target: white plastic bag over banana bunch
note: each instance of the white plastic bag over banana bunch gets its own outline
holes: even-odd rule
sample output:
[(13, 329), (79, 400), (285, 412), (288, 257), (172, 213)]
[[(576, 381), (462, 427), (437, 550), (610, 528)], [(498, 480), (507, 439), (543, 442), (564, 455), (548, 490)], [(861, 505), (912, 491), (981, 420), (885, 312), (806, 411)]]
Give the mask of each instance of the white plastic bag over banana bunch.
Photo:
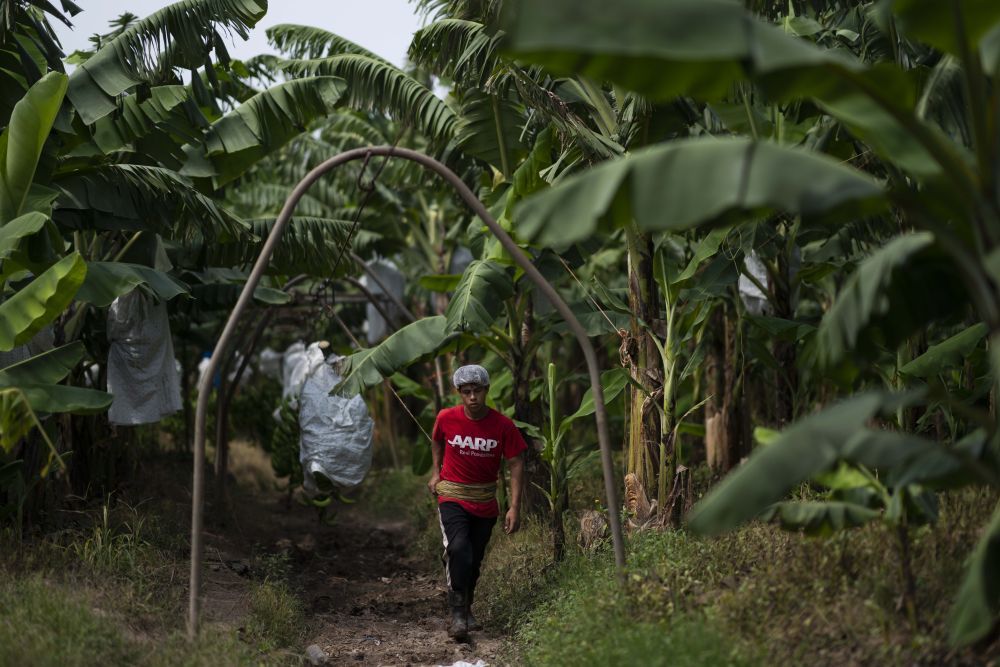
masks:
[(112, 424), (135, 425), (155, 422), (182, 408), (179, 377), (176, 367), (165, 302), (156, 302), (137, 289), (115, 299), (107, 311), (107, 334), (110, 344), (108, 359), (107, 390), (114, 396), (108, 415)]
[(329, 394), (341, 379), (332, 366), (341, 358), (331, 354), (323, 363), (313, 366), (303, 385), (299, 401), (299, 422), (301, 431), (300, 456), (304, 479), (303, 487), (311, 496), (329, 490), (316, 478), (321, 474), (339, 490), (346, 490), (361, 484), (371, 466), (374, 423), (361, 396), (344, 397)]

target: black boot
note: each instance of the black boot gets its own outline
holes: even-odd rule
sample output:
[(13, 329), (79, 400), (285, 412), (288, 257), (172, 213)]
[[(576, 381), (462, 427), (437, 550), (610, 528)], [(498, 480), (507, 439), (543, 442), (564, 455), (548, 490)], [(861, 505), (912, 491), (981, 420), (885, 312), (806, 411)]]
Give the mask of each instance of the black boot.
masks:
[(469, 624), (468, 621), (468, 603), (466, 593), (463, 591), (450, 590), (448, 594), (448, 602), (452, 612), (452, 617), (451, 624), (448, 630), (448, 635), (457, 641), (464, 641), (468, 639)]
[(470, 590), (467, 597), (466, 613), (468, 629), (470, 631), (481, 631), (483, 628), (482, 624), (476, 619), (472, 612), (471, 607), (473, 602), (474, 592)]

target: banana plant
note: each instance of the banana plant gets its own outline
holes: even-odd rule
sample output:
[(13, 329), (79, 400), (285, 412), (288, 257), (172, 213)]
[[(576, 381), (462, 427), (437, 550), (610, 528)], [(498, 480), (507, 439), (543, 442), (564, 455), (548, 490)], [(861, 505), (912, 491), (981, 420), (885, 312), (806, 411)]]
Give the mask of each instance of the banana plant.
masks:
[(387, 113), (416, 129), (426, 138), (444, 144), (453, 135), (456, 119), (454, 112), (424, 84), (395, 66), (341, 37), (312, 28), (285, 25), (270, 29), (269, 38), (293, 57), (280, 64), (282, 70), (295, 77), (333, 76), (347, 81), (348, 89), (347, 107), (362, 110), (370, 110)]
[[(834, 532), (859, 527), (874, 521), (884, 521), (895, 534), (899, 553), (904, 605), (912, 628), (918, 628), (915, 581), (910, 553), (910, 532), (913, 527), (936, 522), (938, 515), (938, 498), (932, 489), (923, 485), (928, 482), (933, 485), (934, 479), (918, 472), (895, 469), (880, 469), (881, 476), (864, 464), (842, 461), (834, 468), (815, 475), (811, 481), (821, 492), (815, 500), (778, 501), (761, 515), (761, 520), (777, 522), (783, 529), (813, 535), (828, 535)], [(765, 447), (782, 437), (780, 433), (759, 427), (754, 433), (758, 442)], [(982, 445), (983, 433), (979, 431), (972, 434), (967, 441), (956, 446), (957, 451), (967, 453)], [(956, 472), (952, 464), (950, 475)]]
[[(570, 446), (567, 441), (574, 423), (583, 418), (591, 416), (595, 410), (591, 390), (585, 393), (577, 410), (568, 416), (560, 416), (557, 392), (559, 383), (556, 364), (550, 362), (547, 367), (545, 384), (548, 410), (547, 420), (543, 428), (522, 422), (515, 422), (530, 436), (539, 440), (543, 445), (541, 457), (550, 468), (548, 488), (539, 487), (549, 504), (553, 560), (557, 562), (563, 559), (565, 547), (565, 533), (562, 515), (569, 506), (568, 484), (584, 464), (597, 453), (593, 440), (585, 440), (575, 446)], [(625, 369), (612, 369), (601, 374), (601, 382), (606, 402), (613, 402), (632, 381)]]
[(224, 64), (230, 61), (220, 31), (235, 33), (246, 39), (250, 29), (266, 14), (267, 0), (183, 0), (163, 8), (144, 18), (126, 26), (104, 44), (93, 56), (78, 64), (72, 75), (68, 95), (84, 122), (90, 124), (116, 111), (119, 106), (119, 96), (150, 80), (159, 83), (172, 77), (172, 69), (176, 67), (192, 70), (205, 66), (214, 74), (209, 55), (213, 51)]
[[(22, 513), (28, 490), (49, 474), (55, 465), (64, 472), (67, 453), (60, 453), (48, 431), (41, 415), (52, 413), (94, 414), (104, 412), (110, 405), (112, 397), (105, 392), (60, 384), (86, 355), (83, 344), (77, 341), (0, 369), (0, 480), (0, 491), (13, 491), (15, 498), (12, 506), (0, 508), (0, 515), (12, 515), (19, 535), (23, 519)], [(37, 472), (37, 480), (30, 468), (26, 469), (18, 455), (18, 448), (34, 431), (48, 449), (47, 461)]]
[[(726, 97), (734, 85), (750, 80), (776, 102), (808, 101), (865, 146), (887, 178), (889, 188), (841, 161), (748, 138), (698, 139), (653, 148), (599, 166), (523, 203), (523, 215), (537, 238), (566, 241), (633, 218), (642, 229), (680, 228), (753, 216), (769, 209), (804, 219), (848, 220), (889, 209), (905, 223), (901, 234), (857, 269), (876, 277), (875, 287), (865, 289), (860, 282), (838, 295), (836, 306), (827, 313), (819, 336), (828, 344), (828, 363), (866, 353), (864, 343), (879, 337), (890, 350), (958, 308), (972, 306), (993, 339), (1000, 330), (1000, 299), (996, 292), (995, 248), (1000, 236), (1000, 204), (996, 197), (996, 130), (986, 113), (996, 102), (1000, 5), (967, 0), (939, 4), (901, 0), (883, 3), (900, 34), (948, 56), (969, 97), (960, 113), (968, 133), (938, 123), (946, 115), (929, 115), (904, 61), (870, 64), (839, 49), (825, 48), (750, 15), (738, 3), (679, 0), (667, 3), (630, 0), (616, 9), (626, 16), (644, 16), (630, 27), (627, 37), (596, 19), (604, 14), (598, 3), (522, 2), (507, 5), (507, 47), (513, 55), (562, 73), (606, 79), (658, 103), (686, 95), (709, 103)], [(903, 407), (893, 393), (861, 395), (795, 424), (783, 437), (797, 444), (798, 461), (778, 457), (782, 447), (763, 448), (697, 506), (690, 522), (697, 531), (722, 531), (758, 514), (810, 474), (826, 469), (842, 458), (891, 470), (914, 452), (932, 452), (964, 462), (951, 445), (939, 442), (905, 449), (906, 434), (870, 433), (856, 415), (875, 416), (886, 404)], [(1000, 614), (1000, 588), (983, 573), (996, 569), (996, 519), (975, 551), (956, 602), (951, 639), (964, 645), (984, 636)], [(968, 464), (977, 483), (996, 484), (987, 448)], [(740, 492), (750, 478), (768, 490), (765, 505)], [(949, 73), (939, 68), (927, 83), (936, 87)], [(560, 18), (568, 10), (583, 18), (568, 24)], [(880, 444), (872, 453), (856, 448), (860, 442)], [(988, 441), (998, 437), (991, 424)]]
[[(0, 136), (0, 351), (7, 352), (26, 344), (63, 314), (84, 283), (88, 267), (78, 252), (50, 258), (62, 246), (50, 218), (53, 193), (36, 183), (36, 170), (65, 93), (68, 78), (55, 71), (38, 80), (13, 107), (9, 123)], [(35, 472), (24, 467), (16, 457), (18, 448), (34, 432), (48, 449), (48, 460), (37, 472), (39, 480), (47, 476), (55, 463), (65, 472), (65, 463), (43, 422), (49, 413), (91, 414), (105, 411), (112, 399), (106, 392), (60, 384), (83, 359), (85, 351), (82, 343), (77, 342), (35, 355), (0, 369), (0, 447), (3, 465), (3, 490), (12, 489), (17, 497), (14, 506), (17, 530), (21, 527), (23, 506)], [(38, 255), (37, 241), (48, 251)]]

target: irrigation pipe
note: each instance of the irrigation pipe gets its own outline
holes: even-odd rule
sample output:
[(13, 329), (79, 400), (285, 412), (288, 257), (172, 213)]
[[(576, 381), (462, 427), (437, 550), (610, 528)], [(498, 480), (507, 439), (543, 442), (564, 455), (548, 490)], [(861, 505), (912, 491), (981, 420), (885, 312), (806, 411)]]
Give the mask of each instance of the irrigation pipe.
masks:
[(585, 330), (559, 294), (530, 261), (520, 248), (492, 217), (482, 203), (457, 175), (441, 163), (421, 153), (404, 148), (382, 146), (348, 150), (327, 160), (316, 167), (301, 180), (288, 197), (254, 265), (236, 304), (227, 321), (198, 387), (194, 442), (188, 635), (192, 640), (198, 635), (201, 598), (201, 575), (204, 546), (203, 537), (205, 427), (211, 381), (234, 333), (241, 315), (245, 311), (299, 200), (320, 177), (336, 167), (358, 159), (369, 159), (373, 156), (399, 157), (415, 162), (440, 176), (454, 188), (470, 208), (478, 215), (515, 261), (566, 321), (581, 347), (587, 364), (595, 408), (595, 415), (603, 472), (609, 523), (611, 528), (618, 579), (623, 582), (625, 560), (623, 540), (605, 405), (596, 353)]

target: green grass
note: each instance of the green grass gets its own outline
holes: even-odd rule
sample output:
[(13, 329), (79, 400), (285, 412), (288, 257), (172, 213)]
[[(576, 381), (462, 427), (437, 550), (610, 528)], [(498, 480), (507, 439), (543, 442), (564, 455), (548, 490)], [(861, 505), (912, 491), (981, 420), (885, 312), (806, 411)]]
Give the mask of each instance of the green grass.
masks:
[(281, 660), (278, 656), (263, 656), (238, 638), (230, 629), (207, 625), (201, 632), (197, 640), (191, 644), (184, 632), (176, 631), (156, 642), (143, 644), (136, 649), (137, 658), (132, 664), (154, 667), (174, 667), (180, 665), (187, 667), (218, 667), (224, 665), (241, 665), (250, 666), (296, 664)]
[(94, 605), (100, 597), (95, 590), (68, 586), (36, 575), (0, 583), (0, 665), (30, 665), (34, 667), (89, 667), (93, 665), (147, 665), (151, 667), (183, 665), (193, 667), (225, 665), (278, 664), (237, 638), (237, 633), (208, 625), (196, 643), (189, 643), (185, 634), (178, 630), (160, 638), (138, 636), (125, 630), (128, 626), (117, 611), (103, 611)]
[[(616, 581), (611, 555), (606, 551), (590, 555), (571, 548), (564, 562), (552, 566), (547, 531), (539, 522), (529, 520), (518, 534), (498, 540), (487, 559), (477, 598), (490, 624), (513, 632), (515, 646), (510, 661), (534, 665), (608, 665), (617, 664), (680, 665), (753, 665), (753, 647), (725, 638), (719, 625), (697, 614), (665, 613), (661, 605), (650, 605), (643, 591), (643, 576), (633, 573), (625, 590)], [(644, 563), (642, 552), (633, 552)], [(639, 571), (637, 560), (632, 569)]]
[(71, 594), (66, 588), (47, 582), (40, 577), (35, 576), (23, 579), (4, 581), (0, 586), (0, 615), (4, 619), (0, 624), (0, 664), (9, 665), (63, 666), (68, 667), (102, 664), (128, 664), (135, 655), (134, 648), (121, 633), (116, 625), (88, 606), (83, 598)]

